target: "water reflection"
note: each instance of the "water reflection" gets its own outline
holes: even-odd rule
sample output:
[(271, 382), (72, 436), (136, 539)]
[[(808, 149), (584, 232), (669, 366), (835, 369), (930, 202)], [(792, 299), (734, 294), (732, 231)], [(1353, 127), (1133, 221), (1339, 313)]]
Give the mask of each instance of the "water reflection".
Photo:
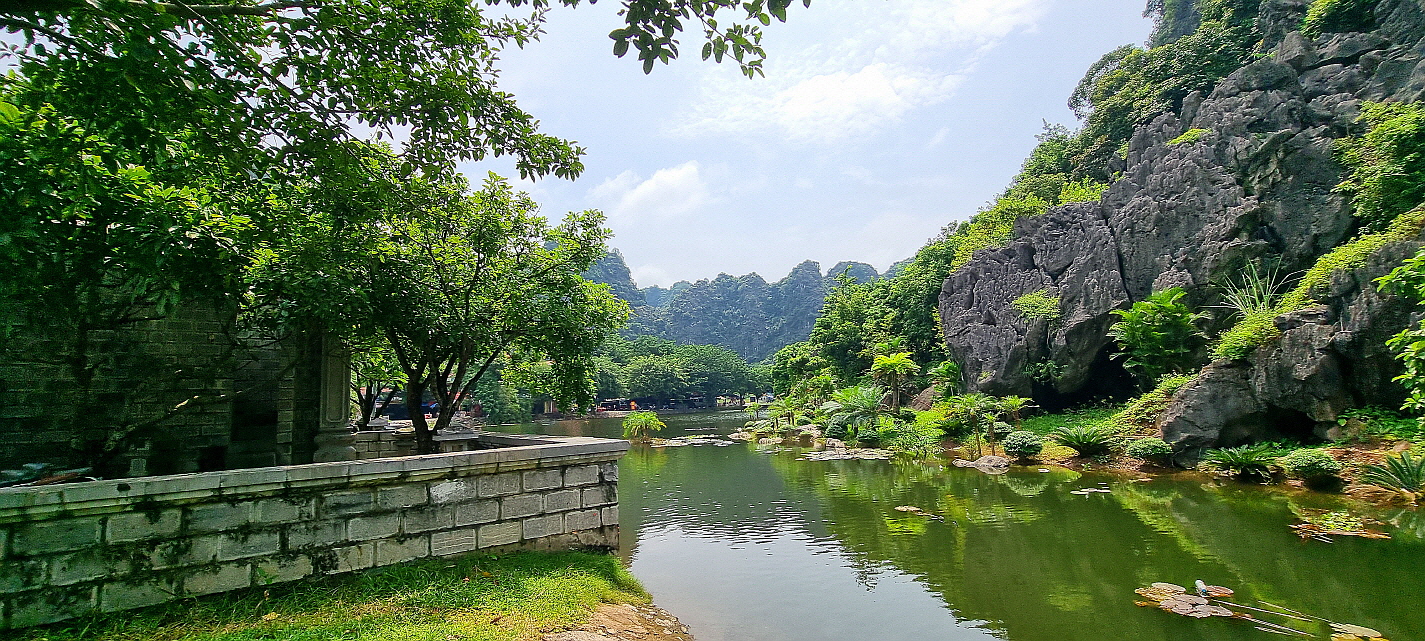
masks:
[[(1264, 600), (1335, 620), (1375, 627), (1394, 639), (1425, 639), (1425, 601), (1418, 592), (1425, 573), (1425, 520), (1416, 512), (1398, 510), (1380, 514), (1394, 540), (1342, 539), (1333, 544), (1301, 540), (1286, 527), (1300, 510), (1340, 508), (1336, 498), (1317, 495), (1294, 496), (1244, 485), (1207, 486), (1164, 478), (1142, 483), (1105, 476), (1017, 469), (1000, 477), (942, 465), (879, 461), (798, 461), (794, 452), (773, 453), (742, 445), (731, 447), (634, 448), (621, 464), (620, 494), (625, 556), (660, 604), (682, 617), (702, 640), (1010, 639), (1016, 641), (1099, 639), (1270, 639), (1243, 622), (1219, 619), (1193, 620), (1133, 605), (1133, 588), (1158, 580), (1189, 584), (1195, 579), (1236, 588), (1239, 600)], [(744, 417), (729, 414), (665, 417), (674, 434), (733, 429)], [(617, 436), (617, 420), (525, 426), (521, 430)], [(905, 505), (923, 508), (939, 519), (894, 510)], [(1086, 486), (1110, 489), (1108, 493), (1070, 494)]]

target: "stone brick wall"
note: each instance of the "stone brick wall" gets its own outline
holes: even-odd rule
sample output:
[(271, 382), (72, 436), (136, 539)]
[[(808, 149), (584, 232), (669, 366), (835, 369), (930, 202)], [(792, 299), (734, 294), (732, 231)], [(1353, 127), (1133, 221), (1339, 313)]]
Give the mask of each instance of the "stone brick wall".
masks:
[(410, 457), (87, 482), (57, 486), (0, 489), (0, 589), (4, 628), (17, 628), (67, 619), (92, 611), (117, 611), (189, 597), (388, 565), (425, 557), (529, 548), (616, 547), (618, 538), (617, 461), (629, 447), (626, 441), (577, 437), (538, 437), (486, 434), (481, 437), (492, 449)]
[(387, 457), (406, 456), (413, 454), (415, 450), (415, 443), (414, 434), (398, 436), (394, 431), (388, 430), (357, 431), (354, 435), (354, 445), (359, 459), (383, 458)]

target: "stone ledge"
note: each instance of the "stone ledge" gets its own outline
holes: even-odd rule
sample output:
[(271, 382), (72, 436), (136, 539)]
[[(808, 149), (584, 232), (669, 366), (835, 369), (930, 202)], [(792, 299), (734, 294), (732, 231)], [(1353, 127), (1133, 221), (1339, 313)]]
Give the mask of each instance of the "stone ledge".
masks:
[(459, 477), (498, 471), (503, 472), (618, 460), (629, 448), (628, 441), (582, 437), (525, 437), (502, 435), (489, 437), (492, 442), (513, 445), (507, 448), (334, 463), (322, 463), (154, 477), (94, 481), (56, 486), (0, 489), (0, 524), (41, 520), (58, 515), (73, 516), (119, 512), (140, 501), (150, 505), (179, 504), (205, 501), (218, 496), (227, 501), (299, 490), (312, 491), (395, 481), (414, 483), (446, 477)]

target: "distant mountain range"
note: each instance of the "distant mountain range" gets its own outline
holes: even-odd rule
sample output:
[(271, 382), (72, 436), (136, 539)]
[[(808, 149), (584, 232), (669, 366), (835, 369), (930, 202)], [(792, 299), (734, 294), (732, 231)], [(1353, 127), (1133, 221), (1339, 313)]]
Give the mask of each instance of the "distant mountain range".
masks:
[(609, 285), (613, 293), (630, 304), (636, 311), (624, 333), (628, 337), (651, 335), (686, 344), (716, 344), (732, 349), (751, 362), (761, 361), (786, 345), (807, 339), (829, 289), (834, 286), (836, 277), (844, 273), (859, 282), (872, 282), (882, 277), (872, 265), (844, 260), (823, 275), (818, 262), (807, 260), (797, 266), (783, 279), (771, 284), (756, 272), (737, 277), (724, 274), (694, 282), (680, 281), (667, 288), (656, 286), (638, 288), (620, 251), (614, 249), (589, 269), (585, 278)]

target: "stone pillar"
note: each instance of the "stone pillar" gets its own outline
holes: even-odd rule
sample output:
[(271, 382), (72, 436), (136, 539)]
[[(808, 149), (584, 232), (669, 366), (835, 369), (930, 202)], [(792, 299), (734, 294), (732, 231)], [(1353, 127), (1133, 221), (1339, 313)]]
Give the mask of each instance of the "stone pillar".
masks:
[(353, 431), (348, 427), (350, 412), (350, 356), (334, 336), (327, 335), (322, 338), (321, 357), (319, 426), (315, 439), (316, 450), (313, 455), (313, 462), (349, 461), (358, 459)]

